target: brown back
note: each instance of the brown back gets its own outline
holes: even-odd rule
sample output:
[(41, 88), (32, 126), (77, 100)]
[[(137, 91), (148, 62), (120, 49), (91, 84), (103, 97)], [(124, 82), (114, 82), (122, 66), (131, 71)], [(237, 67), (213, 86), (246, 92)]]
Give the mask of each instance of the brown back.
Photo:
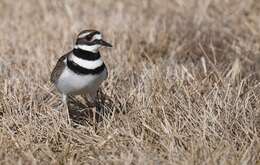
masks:
[(51, 74), (51, 76), (50, 80), (52, 83), (56, 83), (59, 77), (62, 73), (65, 67), (65, 65), (64, 60), (72, 53), (70, 52), (66, 54), (59, 58), (59, 59), (56, 65)]

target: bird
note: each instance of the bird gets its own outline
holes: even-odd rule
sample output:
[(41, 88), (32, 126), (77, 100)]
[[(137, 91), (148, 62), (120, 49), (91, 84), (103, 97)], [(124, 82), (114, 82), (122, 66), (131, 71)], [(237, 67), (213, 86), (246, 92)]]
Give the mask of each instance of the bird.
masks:
[(64, 55), (59, 58), (54, 68), (51, 73), (50, 80), (61, 94), (63, 103), (67, 106), (68, 97), (78, 95), (84, 94), (88, 96), (89, 102), (95, 104), (96, 102), (98, 89), (102, 82), (107, 79), (108, 75), (108, 71), (106, 66), (101, 57), (99, 50), (102, 47), (112, 47), (111, 44), (103, 40), (102, 34), (99, 31), (91, 29), (81, 31), (78, 35), (75, 43), (73, 49)]

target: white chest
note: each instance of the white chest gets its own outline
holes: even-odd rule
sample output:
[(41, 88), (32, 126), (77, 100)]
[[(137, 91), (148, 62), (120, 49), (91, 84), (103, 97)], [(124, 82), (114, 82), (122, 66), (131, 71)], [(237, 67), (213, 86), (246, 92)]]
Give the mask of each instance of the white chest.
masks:
[(99, 74), (89, 74), (87, 75), (77, 74), (72, 71), (66, 67), (58, 80), (58, 82), (56, 85), (59, 91), (64, 94), (80, 94), (88, 92), (95, 92), (103, 81), (107, 78), (107, 69), (106, 69), (102, 72)]

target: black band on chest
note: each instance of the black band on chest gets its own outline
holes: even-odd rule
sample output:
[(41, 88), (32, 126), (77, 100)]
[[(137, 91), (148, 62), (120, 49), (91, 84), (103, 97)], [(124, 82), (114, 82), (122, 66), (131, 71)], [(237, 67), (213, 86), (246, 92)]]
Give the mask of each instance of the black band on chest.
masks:
[(104, 63), (100, 66), (94, 69), (87, 69), (70, 60), (68, 58), (67, 60), (67, 65), (69, 69), (78, 74), (83, 74), (85, 75), (90, 74), (94, 75), (96, 74), (100, 74), (105, 68), (106, 67)]
[(73, 54), (79, 58), (87, 60), (92, 61), (96, 60), (100, 58), (100, 54), (99, 52), (95, 53), (88, 51), (83, 50), (78, 48), (79, 49), (75, 49), (74, 47), (73, 52)]

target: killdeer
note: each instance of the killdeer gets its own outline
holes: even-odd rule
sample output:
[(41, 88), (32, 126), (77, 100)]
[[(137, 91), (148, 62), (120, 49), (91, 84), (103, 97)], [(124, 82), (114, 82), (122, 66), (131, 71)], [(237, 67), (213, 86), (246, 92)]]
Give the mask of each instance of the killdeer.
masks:
[(67, 99), (68, 95), (74, 95), (87, 94), (89, 97), (91, 103), (95, 103), (98, 89), (102, 82), (107, 78), (108, 74), (107, 68), (102, 60), (99, 52), (99, 48), (103, 46), (108, 47), (112, 47), (112, 45), (102, 39), (102, 35), (99, 31), (93, 30), (84, 30), (78, 34), (76, 42), (73, 49), (69, 52), (61, 57), (59, 59), (56, 65), (51, 74), (51, 82), (54, 83), (59, 92), (62, 94), (62, 98), (63, 102), (67, 105)]

